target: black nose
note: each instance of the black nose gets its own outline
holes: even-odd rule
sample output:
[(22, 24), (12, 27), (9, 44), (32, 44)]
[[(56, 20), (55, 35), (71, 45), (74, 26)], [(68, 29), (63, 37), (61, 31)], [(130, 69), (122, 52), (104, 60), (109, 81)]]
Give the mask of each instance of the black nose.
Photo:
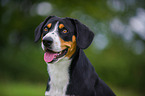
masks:
[(50, 37), (46, 38), (44, 38), (43, 41), (44, 46), (48, 47), (51, 46), (52, 42), (53, 44), (53, 39)]

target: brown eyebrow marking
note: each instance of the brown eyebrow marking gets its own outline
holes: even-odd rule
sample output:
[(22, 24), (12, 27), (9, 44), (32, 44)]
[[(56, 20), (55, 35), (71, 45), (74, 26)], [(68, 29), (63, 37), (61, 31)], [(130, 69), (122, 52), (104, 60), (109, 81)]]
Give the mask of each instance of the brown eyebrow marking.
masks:
[(50, 28), (52, 24), (50, 23), (46, 26), (49, 28)]
[(62, 24), (61, 24), (59, 25), (59, 29), (61, 29), (65, 26)]

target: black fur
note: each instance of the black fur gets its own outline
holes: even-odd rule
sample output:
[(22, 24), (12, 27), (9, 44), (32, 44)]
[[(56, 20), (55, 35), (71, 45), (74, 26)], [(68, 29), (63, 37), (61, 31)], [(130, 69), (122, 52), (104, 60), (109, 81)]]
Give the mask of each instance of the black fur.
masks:
[(109, 87), (100, 79), (95, 71), (94, 67), (92, 65), (86, 56), (82, 49), (78, 48), (78, 49), (75, 55), (70, 68), (70, 80), (69, 85), (67, 91), (67, 93), (68, 95), (73, 94), (77, 96), (115, 96), (115, 95)]
[[(78, 21), (78, 20), (70, 18), (62, 18), (64, 19), (54, 16), (50, 16), (36, 28), (35, 33), (35, 42), (36, 42), (40, 39), (42, 32), (42, 28), (49, 22), (55, 21), (59, 21), (65, 24), (67, 28), (70, 32), (69, 32), (68, 36), (66, 36), (60, 33), (61, 39), (62, 37), (65, 41), (70, 40), (71, 40), (71, 36), (74, 35), (78, 38), (76, 38), (77, 45), (77, 49), (74, 55), (73, 54), (71, 65), (69, 69), (69, 73), (70, 79), (66, 94), (69, 96), (73, 95), (78, 96), (115, 96), (115, 95), (112, 91), (98, 76), (94, 68), (88, 59), (83, 51), (83, 49), (86, 49), (91, 43), (93, 39), (94, 35), (92, 31), (87, 27), (83, 24)], [(48, 82), (46, 91), (49, 91), (49, 84)], [(49, 83), (50, 79), (48, 79), (48, 81)]]

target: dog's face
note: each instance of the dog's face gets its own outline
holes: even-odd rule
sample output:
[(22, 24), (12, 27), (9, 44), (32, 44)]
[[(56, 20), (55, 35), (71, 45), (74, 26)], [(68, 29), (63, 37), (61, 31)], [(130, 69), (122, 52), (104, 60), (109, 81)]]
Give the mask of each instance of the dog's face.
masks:
[(56, 62), (65, 57), (66, 57), (70, 58), (74, 53), (76, 49), (76, 38), (74, 30), (74, 27), (70, 20), (67, 20), (58, 18), (55, 20), (56, 19), (51, 19), (47, 21), (47, 22), (42, 28), (42, 34), (41, 38), (42, 42), (41, 41), (42, 47), (42, 48), (45, 52), (44, 57), (45, 62), (50, 63)]
[(66, 57), (69, 59), (72, 57), (76, 50), (77, 45), (80, 48), (84, 49), (88, 47), (92, 41), (94, 35), (86, 26), (82, 24), (78, 21), (76, 19), (68, 18), (61, 18), (54, 16), (50, 16), (36, 28), (35, 33), (35, 41), (38, 41), (41, 37), (41, 43), (42, 49), (43, 49), (45, 53), (44, 54), (44, 58), (45, 62), (50, 63), (48, 64), (57, 62), (60, 60)]

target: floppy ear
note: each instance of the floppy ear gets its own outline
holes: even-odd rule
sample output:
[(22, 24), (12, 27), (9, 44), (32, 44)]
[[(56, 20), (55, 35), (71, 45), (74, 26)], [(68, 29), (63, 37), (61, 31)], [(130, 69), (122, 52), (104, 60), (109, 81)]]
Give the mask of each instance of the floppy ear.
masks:
[(53, 16), (48, 16), (45, 20), (36, 27), (35, 32), (35, 38), (34, 42), (38, 42), (41, 36), (42, 32), (42, 28), (50, 18), (55, 17)]
[(94, 33), (86, 26), (80, 22), (76, 19), (72, 19), (75, 25), (77, 34), (77, 38), (76, 43), (77, 41), (77, 46), (82, 49), (85, 49), (89, 47), (92, 42), (94, 37)]

